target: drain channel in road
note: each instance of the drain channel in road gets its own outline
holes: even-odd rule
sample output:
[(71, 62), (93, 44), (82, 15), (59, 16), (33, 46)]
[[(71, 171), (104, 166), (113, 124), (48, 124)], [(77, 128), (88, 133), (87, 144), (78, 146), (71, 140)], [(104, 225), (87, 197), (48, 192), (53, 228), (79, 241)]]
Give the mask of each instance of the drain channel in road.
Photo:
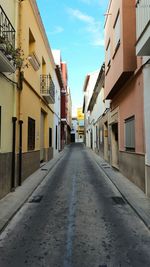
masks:
[(72, 191), (70, 197), (70, 199), (69, 204), (70, 202), (69, 209), (68, 227), (67, 234), (67, 241), (66, 252), (64, 260), (64, 267), (71, 267), (72, 265), (72, 257), (73, 241), (75, 230), (75, 216), (76, 198), (76, 178), (77, 177), (73, 176), (72, 183)]
[(112, 197), (113, 202), (115, 202), (115, 204), (122, 205), (126, 205), (127, 204), (123, 198), (118, 196), (113, 196), (115, 197)]

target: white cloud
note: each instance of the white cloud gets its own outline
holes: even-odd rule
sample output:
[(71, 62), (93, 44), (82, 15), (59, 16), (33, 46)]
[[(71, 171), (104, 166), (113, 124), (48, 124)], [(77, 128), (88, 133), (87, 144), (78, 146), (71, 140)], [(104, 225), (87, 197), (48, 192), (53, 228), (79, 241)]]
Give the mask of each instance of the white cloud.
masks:
[(94, 46), (102, 46), (104, 45), (103, 34), (103, 30), (101, 30), (101, 25), (100, 21), (95, 20), (95, 18), (84, 13), (77, 9), (68, 8), (67, 11), (71, 16), (78, 20), (82, 21), (85, 25), (85, 31), (90, 34), (90, 40), (91, 38), (90, 44)]
[(63, 32), (65, 30), (60, 26), (55, 26), (53, 30), (54, 31), (49, 32), (49, 34), (57, 34)]
[(88, 15), (81, 12), (80, 10), (76, 9), (68, 8), (67, 10), (70, 15), (78, 19), (79, 20), (84, 21), (82, 22), (90, 23), (90, 24), (94, 22), (94, 18), (90, 16), (88, 16)]
[(92, 45), (95, 46), (104, 46), (104, 39), (101, 39), (100, 37), (98, 38), (94, 40), (93, 39)]

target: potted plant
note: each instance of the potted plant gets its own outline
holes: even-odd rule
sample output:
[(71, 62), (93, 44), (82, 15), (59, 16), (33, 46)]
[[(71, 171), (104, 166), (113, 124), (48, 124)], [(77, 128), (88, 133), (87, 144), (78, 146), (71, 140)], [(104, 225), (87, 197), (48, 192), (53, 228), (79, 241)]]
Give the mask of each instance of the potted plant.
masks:
[(2, 36), (0, 36), (0, 49), (3, 53), (4, 52), (6, 51), (6, 47), (7, 47), (5, 38)]

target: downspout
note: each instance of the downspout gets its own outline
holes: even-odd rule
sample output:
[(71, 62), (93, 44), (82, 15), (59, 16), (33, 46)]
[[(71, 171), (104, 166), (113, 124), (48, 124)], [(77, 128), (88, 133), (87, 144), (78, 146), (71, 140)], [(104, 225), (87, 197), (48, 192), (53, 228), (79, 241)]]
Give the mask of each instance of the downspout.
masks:
[(16, 123), (17, 119), (16, 117), (12, 117), (13, 129), (13, 135), (12, 150), (12, 166), (11, 181), (11, 191), (14, 191), (15, 189), (15, 166), (16, 168), (15, 163), (16, 163), (15, 156), (16, 152), (15, 154), (16, 150)]
[[(24, 76), (22, 70), (21, 72), (21, 68), (19, 68), (18, 71), (18, 114), (19, 122), (18, 120), (19, 126), (19, 147), (18, 164), (18, 185), (21, 186), (22, 182), (22, 124), (23, 126), (22, 114), (21, 107), (22, 109), (21, 96), (21, 92), (23, 88), (23, 80)], [(17, 39), (18, 40), (17, 45), (20, 49), (21, 45), (21, 1), (19, 1), (17, 8), (18, 19), (17, 24), (17, 30), (18, 34)]]

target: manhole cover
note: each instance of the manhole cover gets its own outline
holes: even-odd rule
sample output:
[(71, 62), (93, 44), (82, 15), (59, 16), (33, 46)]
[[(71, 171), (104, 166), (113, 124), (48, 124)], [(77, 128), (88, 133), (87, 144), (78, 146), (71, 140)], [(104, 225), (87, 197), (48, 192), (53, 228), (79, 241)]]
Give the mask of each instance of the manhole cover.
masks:
[(43, 196), (39, 195), (38, 196), (34, 196), (29, 202), (30, 203), (38, 203), (42, 200)]
[(112, 199), (115, 203), (116, 204), (121, 205), (125, 205), (126, 204), (125, 200), (121, 197), (119, 197), (115, 196), (117, 197), (112, 197)]

